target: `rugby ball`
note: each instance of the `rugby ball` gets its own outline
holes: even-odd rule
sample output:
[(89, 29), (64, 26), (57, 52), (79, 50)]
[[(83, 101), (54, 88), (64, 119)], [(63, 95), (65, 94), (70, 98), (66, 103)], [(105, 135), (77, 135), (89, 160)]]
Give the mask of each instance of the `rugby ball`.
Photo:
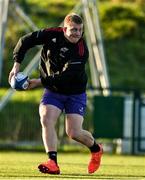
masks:
[(12, 76), (10, 84), (13, 89), (20, 90), (26, 90), (28, 88), (29, 84), (28, 80), (28, 76), (27, 76), (22, 72), (18, 72), (16, 76)]

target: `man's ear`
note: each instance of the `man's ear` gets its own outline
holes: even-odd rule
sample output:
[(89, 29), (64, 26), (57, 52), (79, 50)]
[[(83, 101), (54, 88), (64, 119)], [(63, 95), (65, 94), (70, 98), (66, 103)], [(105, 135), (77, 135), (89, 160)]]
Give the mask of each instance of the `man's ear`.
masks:
[(63, 32), (66, 32), (67, 27), (63, 27)]

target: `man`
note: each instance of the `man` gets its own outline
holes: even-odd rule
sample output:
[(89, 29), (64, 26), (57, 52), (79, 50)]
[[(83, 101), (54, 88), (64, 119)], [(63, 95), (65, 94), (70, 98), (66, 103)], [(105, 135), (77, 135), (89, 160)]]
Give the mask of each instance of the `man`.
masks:
[(102, 146), (96, 143), (91, 133), (87, 131), (82, 129), (83, 117), (85, 112), (86, 102), (86, 87), (87, 79), (85, 71), (85, 65), (88, 58), (88, 49), (84, 40), (82, 36), (83, 34), (83, 22), (81, 17), (75, 13), (71, 13), (66, 16), (64, 20), (64, 27), (52, 28), (45, 29), (28, 34), (22, 37), (18, 42), (14, 50), (14, 64), (12, 69), (9, 75), (9, 83), (12, 76), (17, 74), (20, 69), (20, 64), (24, 58), (25, 53), (31, 48), (37, 45), (43, 45), (41, 54), (40, 69), (40, 79), (33, 79), (29, 80), (29, 89), (30, 89), (42, 84), (45, 89), (39, 108), (40, 120), (42, 127), (42, 137), (45, 149), (48, 156), (48, 161), (40, 164), (38, 167), (42, 173), (56, 174), (60, 174), (60, 169), (57, 162), (57, 137), (55, 129), (55, 125), (62, 111), (65, 111), (66, 115), (66, 119), (65, 123), (67, 135), (73, 139), (81, 143), (89, 148), (91, 152), (91, 159), (88, 166), (88, 173), (93, 173), (99, 168), (102, 154)]

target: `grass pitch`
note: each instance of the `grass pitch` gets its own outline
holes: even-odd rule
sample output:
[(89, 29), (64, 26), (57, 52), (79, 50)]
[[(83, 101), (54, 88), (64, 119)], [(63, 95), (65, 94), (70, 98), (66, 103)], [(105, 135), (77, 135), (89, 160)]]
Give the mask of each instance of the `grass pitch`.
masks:
[(83, 179), (87, 180), (88, 179), (116, 179), (114, 180), (122, 179), (126, 179), (126, 180), (130, 179), (141, 180), (145, 179), (145, 156), (132, 156), (114, 155), (110, 155), (104, 154), (102, 160), (102, 164), (99, 170), (95, 173), (91, 175), (87, 174), (87, 164), (89, 160), (89, 154), (85, 153), (58, 153), (58, 159), (59, 165), (61, 169), (61, 175), (54, 175), (44, 174), (40, 173), (37, 169), (38, 164), (42, 162), (47, 160), (47, 157), (45, 153), (20, 152), (0, 152), (0, 179), (8, 180), (13, 179), (21, 180), (26, 179), (30, 180), (33, 179), (37, 180), (50, 179), (54, 180), (59, 179), (75, 179), (79, 180)]

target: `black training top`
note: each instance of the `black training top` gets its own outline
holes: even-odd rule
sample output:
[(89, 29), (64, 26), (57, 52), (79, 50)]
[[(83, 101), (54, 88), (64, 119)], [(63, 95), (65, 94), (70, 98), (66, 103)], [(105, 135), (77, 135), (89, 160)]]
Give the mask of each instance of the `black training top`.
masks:
[(31, 33), (24, 36), (19, 40), (14, 50), (13, 55), (14, 61), (21, 63), (24, 58), (26, 51), (36, 45), (43, 45), (41, 53), (41, 59), (39, 69), (40, 67), (40, 76), (42, 83), (44, 87), (51, 90), (51, 91), (63, 94), (79, 94), (85, 92), (86, 88), (87, 81), (87, 77), (85, 71), (85, 64), (89, 56), (88, 49), (85, 42), (82, 37), (76, 44), (70, 42), (65, 38), (62, 26), (57, 28), (51, 28), (45, 29)]

